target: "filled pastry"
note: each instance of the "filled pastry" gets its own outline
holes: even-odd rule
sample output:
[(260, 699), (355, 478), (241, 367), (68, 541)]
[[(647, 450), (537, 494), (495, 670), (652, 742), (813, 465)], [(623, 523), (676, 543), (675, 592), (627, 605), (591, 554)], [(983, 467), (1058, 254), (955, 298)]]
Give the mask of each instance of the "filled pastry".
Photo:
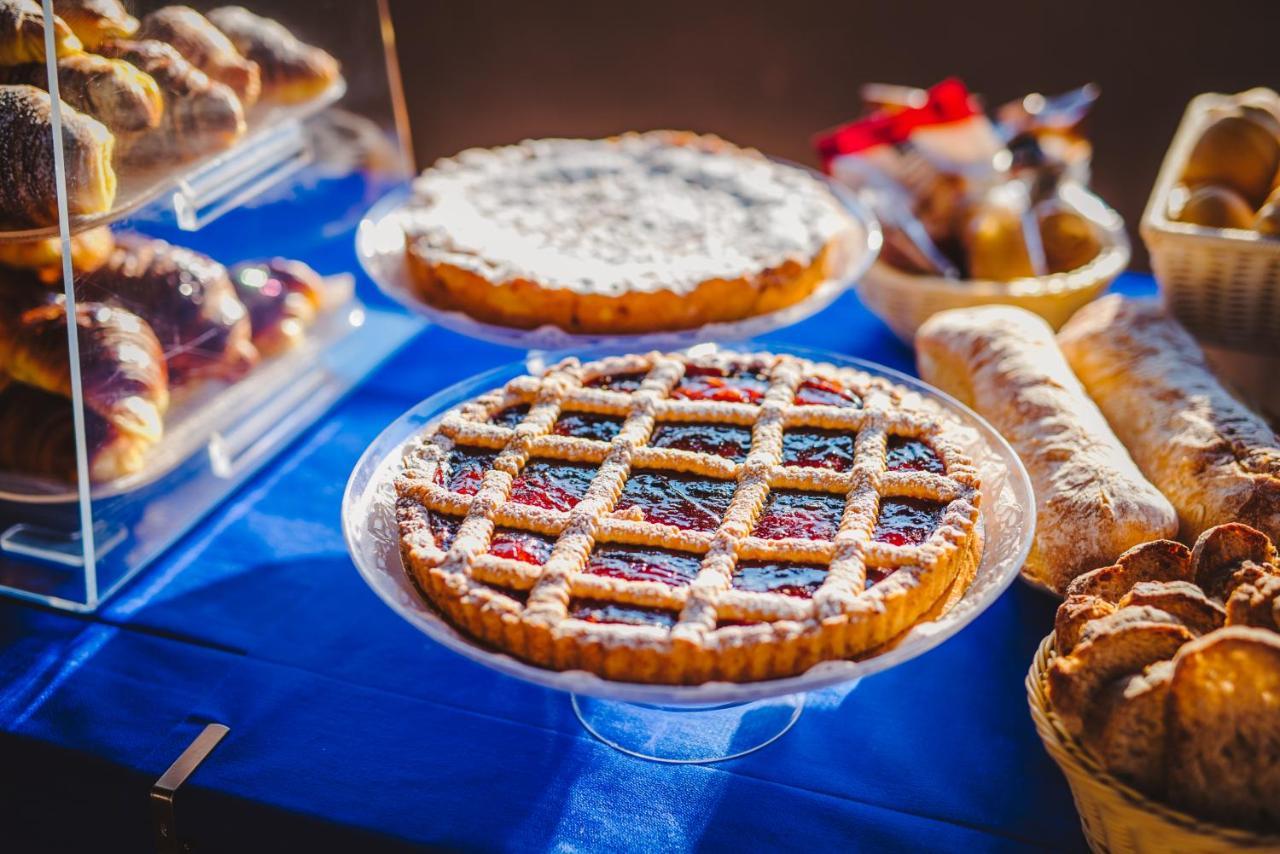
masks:
[[(0, 218), (13, 227), (46, 226), (57, 222), (58, 214), (52, 128), (52, 103), (48, 93), (31, 85), (0, 85), (0, 138), (5, 145), (4, 157), (0, 159)], [(116, 175), (112, 166), (113, 136), (102, 123), (64, 104), (61, 110), (67, 190), (68, 211), (73, 215), (102, 213), (110, 210), (116, 194)]]
[(228, 147), (246, 132), (243, 107), (233, 91), (225, 85), (214, 81), (186, 60), (170, 45), (154, 40), (107, 41), (100, 47), (104, 55), (125, 60), (156, 79), (164, 99), (164, 115), (157, 129), (121, 139), (122, 155), (128, 160), (148, 165), (155, 162), (187, 159)]
[[(31, 272), (44, 285), (59, 285), (63, 279), (61, 239), (55, 236), (31, 241), (0, 242), (0, 265)], [(76, 275), (97, 270), (106, 261), (114, 247), (114, 240), (109, 227), (102, 226), (72, 234), (70, 239), (72, 268)]]
[[(46, 28), (49, 24), (44, 15), (41, 3), (37, 0), (0, 0), (0, 65), (12, 65), (33, 62), (43, 62), (46, 57)], [(55, 52), (60, 57), (81, 50), (82, 44), (65, 22), (56, 16), (52, 23)]]
[(1242, 522), (1275, 539), (1280, 536), (1280, 442), (1267, 423), (1234, 398), (1213, 375), (1194, 339), (1153, 301), (1127, 299), (1115, 294), (1085, 306), (1063, 327), (1058, 338), (1066, 358), (1144, 474), (1170, 501), (1179, 514), (1182, 540), (1191, 541), (1207, 528), (1227, 522)]
[(188, 61), (214, 80), (230, 87), (246, 108), (252, 106), (259, 97), (261, 84), (258, 65), (240, 54), (229, 38), (200, 13), (186, 6), (168, 6), (145, 15), (136, 35), (137, 39), (153, 39), (170, 44)]
[(988, 306), (948, 311), (935, 315), (919, 329), (915, 338), (921, 377), (976, 409), (1009, 440), (1028, 470), (1036, 493), (1037, 530), (1025, 572), (1061, 592), (1078, 574), (1111, 562), (1133, 545), (1176, 535), (1178, 519), (1169, 502), (1143, 476), (1069, 368), (1046, 321), (1016, 307)]
[(246, 262), (232, 267), (230, 274), (238, 295), (247, 308), (251, 322), (253, 343), (263, 355), (269, 356), (291, 348), (301, 342), (307, 329), (314, 321), (324, 302), (324, 287), (322, 278), (304, 262), (275, 258), (261, 262)]
[(337, 60), (325, 51), (302, 42), (277, 21), (257, 15), (242, 6), (226, 6), (211, 11), (208, 16), (215, 26), (225, 34), (243, 56), (257, 64), (260, 70), (262, 86), (262, 98), (283, 103), (302, 102), (315, 97), (334, 83), (340, 73), (340, 66)]
[(88, 50), (96, 50), (105, 40), (129, 38), (138, 29), (139, 21), (127, 12), (120, 0), (53, 0), (54, 13), (65, 22)]
[[(155, 80), (126, 61), (82, 53), (59, 58), (57, 64), (59, 96), (62, 101), (98, 120), (115, 134), (138, 132), (158, 127), (164, 110), (162, 96)], [(15, 84), (31, 84), (47, 91), (49, 83), (46, 63), (41, 62), (0, 68), (0, 83)]]
[(223, 265), (200, 253), (159, 240), (129, 234), (116, 236), (116, 247), (104, 265), (76, 282), (79, 297), (119, 305), (138, 314), (152, 327), (163, 348), (171, 382), (175, 388), (203, 378), (240, 379), (258, 360), (258, 353), (251, 340), (251, 322), (244, 304), (240, 301)]

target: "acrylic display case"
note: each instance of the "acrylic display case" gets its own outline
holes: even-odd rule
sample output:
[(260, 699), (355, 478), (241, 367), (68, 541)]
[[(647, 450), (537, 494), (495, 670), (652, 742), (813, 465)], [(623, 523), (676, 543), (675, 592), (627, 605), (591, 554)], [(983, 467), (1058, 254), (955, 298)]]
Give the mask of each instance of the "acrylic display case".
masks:
[(134, 573), (142, 569), (420, 328), (364, 280), (352, 247), (363, 211), (413, 172), (390, 22), (385, 3), (335, 0), (262, 0), (243, 8), (196, 2), (194, 10), (147, 1), (7, 0), (0, 4), (0, 346), (0, 589), (74, 610), (92, 610)]

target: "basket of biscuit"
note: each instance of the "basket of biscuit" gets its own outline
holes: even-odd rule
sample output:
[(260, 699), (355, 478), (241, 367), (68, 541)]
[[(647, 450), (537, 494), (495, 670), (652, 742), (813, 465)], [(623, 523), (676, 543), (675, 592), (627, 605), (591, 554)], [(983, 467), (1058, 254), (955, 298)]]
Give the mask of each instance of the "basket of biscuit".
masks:
[(939, 311), (996, 303), (1021, 307), (1043, 317), (1056, 329), (1086, 303), (1098, 296), (1127, 265), (1131, 250), (1121, 217), (1088, 188), (1091, 145), (1079, 129), (1098, 93), (1092, 85), (1049, 98), (1035, 93), (998, 109), (993, 120), (960, 81), (951, 78), (927, 90), (873, 84), (862, 91), (869, 110), (866, 116), (820, 135), (814, 142), (828, 172), (852, 189), (878, 214), (885, 236), (880, 258), (856, 286), (860, 297), (902, 340), (910, 342), (920, 324)]
[(1232, 522), (1206, 530), (1191, 549), (1171, 540), (1154, 541), (1128, 550), (1116, 563), (1081, 575), (1069, 585), (1052, 633), (1042, 644), (1026, 679), (1032, 716), (1046, 747), (1067, 776), (1091, 847), (1106, 851), (1209, 851), (1280, 848), (1280, 598), (1280, 569), (1270, 538), (1247, 526)]
[(1280, 350), (1280, 177), (1280, 94), (1260, 88), (1233, 95), (1203, 94), (1191, 101), (1165, 158), (1140, 226), (1165, 303), (1176, 317), (1201, 340), (1224, 347), (1274, 353)]

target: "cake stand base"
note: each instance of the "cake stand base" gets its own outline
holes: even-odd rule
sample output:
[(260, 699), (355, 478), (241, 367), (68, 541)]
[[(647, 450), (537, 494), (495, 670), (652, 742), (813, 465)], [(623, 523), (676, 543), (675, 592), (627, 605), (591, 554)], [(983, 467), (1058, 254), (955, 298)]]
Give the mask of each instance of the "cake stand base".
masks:
[(794, 725), (804, 708), (805, 694), (797, 693), (748, 702), (695, 706), (669, 706), (613, 701), (572, 694), (571, 703), (576, 716), (590, 734), (603, 743), (625, 754), (649, 761), (677, 764), (706, 764), (737, 758), (754, 752), (777, 740)]

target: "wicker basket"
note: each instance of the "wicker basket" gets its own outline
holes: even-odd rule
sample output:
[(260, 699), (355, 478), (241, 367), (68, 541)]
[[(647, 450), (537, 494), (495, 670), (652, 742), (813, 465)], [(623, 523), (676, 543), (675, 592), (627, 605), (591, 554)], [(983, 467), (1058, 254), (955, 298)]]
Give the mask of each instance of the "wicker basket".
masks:
[(1257, 105), (1280, 111), (1280, 97), (1272, 90), (1260, 88), (1234, 95), (1204, 94), (1192, 99), (1166, 155), (1141, 222), (1140, 231), (1149, 253), (1165, 306), (1193, 335), (1205, 342), (1239, 350), (1280, 353), (1280, 238), (1268, 237), (1250, 230), (1209, 228), (1168, 220), (1170, 196), (1178, 184), (1191, 151), (1215, 111), (1242, 105)]
[(856, 285), (857, 291), (863, 303), (886, 323), (901, 340), (911, 345), (917, 328), (936, 312), (995, 303), (1018, 306), (1041, 316), (1056, 329), (1081, 307), (1098, 296), (1127, 265), (1130, 258), (1130, 246), (1121, 217), (1094, 194), (1076, 183), (1063, 188), (1064, 194), (1076, 209), (1095, 226), (1101, 245), (1100, 253), (1087, 264), (1072, 271), (1005, 282), (978, 280), (955, 280), (904, 272), (878, 260)]
[(1280, 837), (1265, 836), (1211, 824), (1155, 801), (1113, 777), (1092, 758), (1079, 742), (1066, 733), (1048, 703), (1045, 676), (1053, 656), (1053, 633), (1040, 644), (1026, 681), (1031, 715), (1046, 749), (1062, 770), (1071, 788), (1087, 841), (1094, 851), (1122, 854), (1162, 854), (1172, 852), (1280, 851)]

